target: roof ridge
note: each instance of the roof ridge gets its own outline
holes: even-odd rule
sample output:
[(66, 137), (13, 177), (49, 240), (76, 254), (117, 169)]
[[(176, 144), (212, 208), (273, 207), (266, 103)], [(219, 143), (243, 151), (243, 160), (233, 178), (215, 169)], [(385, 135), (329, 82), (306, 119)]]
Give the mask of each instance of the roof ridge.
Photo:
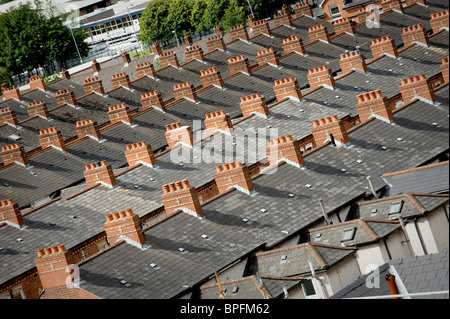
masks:
[(417, 171), (423, 170), (436, 167), (442, 166), (449, 165), (449, 161), (447, 159), (447, 161), (431, 164), (403, 170), (394, 172), (388, 173), (382, 175), (383, 178), (388, 177), (404, 174)]

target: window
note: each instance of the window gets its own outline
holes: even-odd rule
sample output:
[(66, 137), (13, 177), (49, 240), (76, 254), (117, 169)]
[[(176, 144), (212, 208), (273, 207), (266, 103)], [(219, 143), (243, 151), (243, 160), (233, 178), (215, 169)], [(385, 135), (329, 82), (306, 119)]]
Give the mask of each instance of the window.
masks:
[(341, 241), (341, 242), (345, 242), (348, 241), (353, 240), (356, 230), (356, 229), (357, 228), (354, 227), (344, 230), (343, 235)]
[(318, 298), (318, 297), (313, 284), (312, 279), (307, 279), (302, 282), (302, 287), (304, 294), (307, 299), (311, 299)]
[(392, 203), (390, 208), (389, 215), (396, 214), (400, 213), (402, 209), (403, 204), (403, 200), (401, 200)]
[(375, 217), (376, 216), (378, 212), (376, 208), (375, 208), (373, 209), (372, 209), (370, 217)]
[(339, 7), (337, 4), (333, 4), (335, 5), (330, 5), (329, 8), (330, 14), (333, 19), (337, 19), (342, 17), (341, 14)]
[(314, 241), (317, 242), (321, 240), (322, 233), (319, 233), (315, 235), (315, 237)]

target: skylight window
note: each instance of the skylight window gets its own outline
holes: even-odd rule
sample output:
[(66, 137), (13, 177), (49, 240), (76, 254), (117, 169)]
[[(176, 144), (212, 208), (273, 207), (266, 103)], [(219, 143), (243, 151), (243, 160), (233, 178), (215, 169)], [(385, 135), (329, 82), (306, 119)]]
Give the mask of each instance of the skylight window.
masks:
[(9, 137), (8, 138), (14, 141), (17, 141), (21, 139), (21, 136), (20, 136), (16, 134), (11, 134), (7, 136)]
[(356, 233), (356, 229), (357, 228), (353, 227), (352, 228), (344, 230), (343, 235), (341, 241), (342, 242), (344, 242), (349, 241), (354, 239), (355, 231)]
[(236, 285), (233, 289), (232, 294), (235, 295), (238, 293), (239, 289), (238, 285), (237, 287)]
[(378, 211), (375, 207), (374, 209), (372, 209), (370, 217), (375, 217), (377, 215)]
[(182, 253), (183, 254), (187, 254), (189, 251), (181, 247), (177, 249), (179, 250), (178, 251)]
[(317, 233), (315, 236), (314, 241), (317, 242), (321, 240), (322, 234), (323, 233)]
[(403, 204), (404, 203), (403, 200), (401, 200), (392, 203), (390, 208), (389, 215), (393, 214), (397, 214), (401, 212)]

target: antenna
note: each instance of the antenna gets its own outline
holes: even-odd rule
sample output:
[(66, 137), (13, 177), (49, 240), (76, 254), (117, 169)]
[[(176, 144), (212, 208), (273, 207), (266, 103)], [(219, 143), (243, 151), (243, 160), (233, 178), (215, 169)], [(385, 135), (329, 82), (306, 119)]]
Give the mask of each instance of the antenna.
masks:
[(370, 176), (367, 176), (367, 179), (368, 181), (372, 192), (376, 199), (377, 197), (378, 199), (378, 196), (375, 190)]
[(222, 299), (226, 299), (225, 296), (225, 294), (222, 288), (222, 287), (217, 271), (215, 271), (215, 274), (216, 278), (220, 291), (220, 293), (222, 297)]
[(321, 208), (322, 213), (326, 221), (327, 225), (328, 225), (332, 224), (330, 222), (330, 220), (329, 220), (324, 208), (323, 201), (322, 199), (319, 199), (319, 204)]

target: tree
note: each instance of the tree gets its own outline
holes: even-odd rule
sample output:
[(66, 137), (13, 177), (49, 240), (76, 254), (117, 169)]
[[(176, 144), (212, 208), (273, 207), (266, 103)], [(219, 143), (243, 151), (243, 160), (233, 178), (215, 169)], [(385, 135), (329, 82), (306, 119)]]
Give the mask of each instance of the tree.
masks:
[(238, 0), (229, 0), (227, 9), (226, 9), (222, 18), (220, 24), (225, 30), (226, 31), (228, 31), (231, 26), (235, 26), (240, 24), (244, 24), (246, 20), (246, 13), (245, 8), (241, 5), (240, 5)]
[(193, 4), (194, 0), (171, 0), (168, 10), (167, 23), (167, 27), (172, 31), (176, 31), (177, 36), (181, 36), (194, 30), (191, 23), (191, 19)]
[(203, 31), (207, 29), (207, 27), (204, 22), (203, 17), (204, 17), (207, 6), (206, 0), (194, 0), (192, 9), (191, 14), (191, 24), (194, 30), (197, 32)]
[(167, 17), (169, 13), (170, 4), (172, 0), (152, 0), (148, 5), (142, 14), (140, 21), (140, 31), (138, 36), (139, 40), (144, 43), (151, 44), (158, 41), (165, 41), (171, 38), (172, 34), (170, 29), (168, 25), (168, 21)]

